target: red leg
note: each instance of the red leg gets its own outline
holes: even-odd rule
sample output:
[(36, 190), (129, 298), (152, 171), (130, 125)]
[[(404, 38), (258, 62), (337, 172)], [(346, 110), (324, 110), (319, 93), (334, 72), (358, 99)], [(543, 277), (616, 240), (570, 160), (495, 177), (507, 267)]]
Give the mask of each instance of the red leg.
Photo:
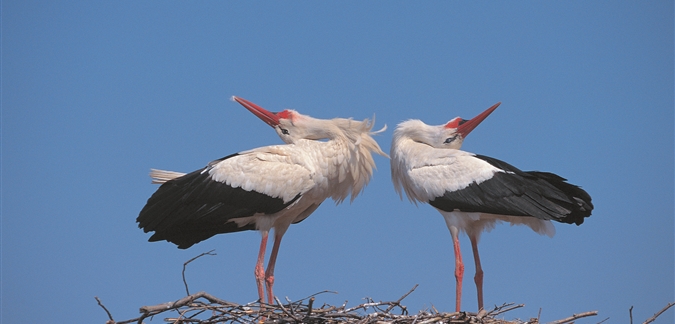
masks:
[(262, 232), (262, 237), (257, 262), (255, 268), (254, 273), (256, 280), (259, 297), (260, 302), (264, 304), (264, 295), (263, 284), (265, 273), (263, 266), (264, 258), (266, 250), (266, 246), (268, 238), (268, 232), (264, 231), (266, 232)]
[(477, 288), (478, 308), (479, 310), (483, 309), (483, 271), (481, 265), (478, 249), (477, 244), (478, 246), (477, 237), (474, 235), (469, 235), (471, 241), (473, 254), (475, 262), (476, 273), (474, 279)]
[(275, 239), (272, 251), (270, 257), (267, 269), (265, 273), (265, 280), (267, 285), (268, 301), (269, 305), (274, 303), (273, 285), (274, 283), (274, 270), (278, 252), (280, 244), (283, 234), (279, 235), (275, 233)]
[(455, 259), (455, 266), (456, 288), (456, 312), (460, 312), (461, 302), (462, 284), (464, 271), (464, 265), (462, 259), (457, 230), (458, 229), (454, 228), (454, 232), (451, 228), (451, 232), (453, 240)]

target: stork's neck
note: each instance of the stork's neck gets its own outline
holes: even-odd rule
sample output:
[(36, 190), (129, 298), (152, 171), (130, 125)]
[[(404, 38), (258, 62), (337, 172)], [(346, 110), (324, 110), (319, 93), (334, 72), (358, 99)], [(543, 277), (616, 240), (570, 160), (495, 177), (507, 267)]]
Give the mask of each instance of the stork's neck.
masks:
[(375, 165), (372, 152), (386, 156), (377, 143), (371, 136), (370, 130), (373, 126), (367, 121), (340, 120), (333, 119), (338, 131), (334, 130), (330, 139), (326, 141), (304, 140), (297, 141), (296, 145), (307, 147), (307, 151), (312, 152), (312, 158), (317, 178), (317, 182), (321, 182), (321, 189), (317, 190), (316, 194), (322, 194), (333, 199), (339, 203), (351, 195), (351, 201), (355, 198), (367, 184), (372, 176)]

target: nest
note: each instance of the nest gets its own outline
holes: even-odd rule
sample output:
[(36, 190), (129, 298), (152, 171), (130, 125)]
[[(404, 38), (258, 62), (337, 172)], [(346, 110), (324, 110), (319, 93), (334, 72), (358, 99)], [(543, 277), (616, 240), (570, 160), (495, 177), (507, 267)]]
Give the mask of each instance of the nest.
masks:
[[(339, 306), (324, 304), (320, 306), (315, 305), (316, 295), (327, 292), (321, 292), (297, 301), (284, 303), (277, 298), (277, 303), (273, 305), (256, 302), (243, 305), (223, 300), (204, 292), (192, 294), (173, 302), (150, 306), (144, 306), (140, 308), (141, 317), (122, 321), (115, 321), (98, 299), (99, 305), (105, 309), (110, 319), (105, 324), (116, 324), (141, 323), (145, 320), (164, 314), (163, 321), (168, 323), (189, 324), (242, 323), (242, 324), (287, 323), (329, 324), (340, 323), (381, 324), (387, 323), (398, 324), (424, 324), (437, 323), (460, 324), (534, 324), (539, 323), (539, 318), (532, 318), (526, 321), (518, 320), (511, 321), (495, 318), (499, 315), (525, 305), (505, 304), (488, 311), (482, 310), (478, 313), (464, 312), (439, 312), (434, 308), (420, 311), (411, 315), (406, 307), (400, 302), (418, 286), (416, 286), (396, 301), (380, 302), (368, 298), (365, 303), (352, 307), (347, 307), (347, 302)], [(557, 324), (569, 323), (579, 318), (597, 315), (597, 311), (593, 311), (574, 315), (568, 318), (553, 322)]]
[[(183, 264), (183, 279), (187, 296), (173, 302), (149, 306), (140, 307), (141, 316), (129, 320), (115, 321), (112, 315), (96, 296), (97, 303), (107, 314), (109, 319), (105, 324), (116, 324), (143, 323), (147, 319), (151, 320), (158, 316), (164, 316), (163, 322), (178, 324), (217, 324), (222, 323), (251, 324), (301, 323), (316, 324), (351, 323), (368, 324), (427, 324), (436, 323), (461, 324), (539, 324), (539, 316), (525, 321), (518, 319), (508, 321), (496, 317), (502, 314), (525, 305), (512, 303), (494, 307), (491, 311), (482, 310), (477, 313), (467, 312), (439, 312), (434, 307), (411, 314), (401, 302), (416, 289), (417, 285), (397, 300), (385, 302), (366, 298), (366, 302), (353, 307), (347, 307), (347, 302), (339, 306), (324, 304), (320, 306), (315, 305), (316, 296), (330, 291), (324, 291), (293, 302), (288, 300), (283, 304), (277, 297), (274, 305), (266, 304), (259, 301), (246, 304), (239, 304), (223, 300), (204, 292), (190, 294), (185, 275), (186, 266), (191, 262), (205, 255), (215, 255), (213, 250), (196, 256)], [(551, 322), (548, 324), (560, 324), (571, 323), (580, 318), (598, 315), (598, 311), (589, 311)], [(642, 323), (651, 323), (661, 314), (675, 305), (674, 301)], [(630, 312), (630, 322), (632, 323), (632, 306)]]

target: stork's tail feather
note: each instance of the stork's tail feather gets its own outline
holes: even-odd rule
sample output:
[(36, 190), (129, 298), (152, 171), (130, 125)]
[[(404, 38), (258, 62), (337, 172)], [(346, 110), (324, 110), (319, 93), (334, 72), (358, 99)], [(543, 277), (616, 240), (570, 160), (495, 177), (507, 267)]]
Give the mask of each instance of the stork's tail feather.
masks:
[(168, 181), (182, 176), (186, 174), (184, 173), (171, 171), (155, 169), (151, 169), (150, 174), (151, 179), (152, 177), (152, 183), (155, 184), (162, 184)]
[(569, 183), (563, 178), (552, 173), (546, 172), (530, 171), (529, 174), (535, 175), (540, 178), (545, 180), (552, 185), (563, 192), (568, 198), (568, 204), (558, 200), (559, 203), (570, 211), (566, 217), (559, 221), (566, 223), (579, 225), (583, 223), (585, 218), (591, 216), (592, 211), (594, 208), (590, 195), (584, 190), (578, 186)]

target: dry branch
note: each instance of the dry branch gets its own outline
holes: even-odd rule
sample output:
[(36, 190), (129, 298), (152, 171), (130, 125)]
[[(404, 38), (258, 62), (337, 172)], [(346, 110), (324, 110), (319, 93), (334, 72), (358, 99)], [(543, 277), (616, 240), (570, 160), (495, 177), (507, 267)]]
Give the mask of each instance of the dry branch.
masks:
[(573, 322), (574, 320), (585, 317), (594, 316), (598, 314), (598, 311), (588, 311), (590, 312), (586, 312), (578, 314), (574, 314), (571, 316), (567, 318), (555, 321), (550, 323), (551, 324), (560, 324)]
[[(645, 321), (643, 324), (647, 324), (653, 322), (659, 316), (664, 312), (674, 305), (675, 305), (675, 302), (671, 302), (653, 316)], [(632, 307), (631, 308), (632, 310)]]
[(526, 306), (523, 304), (516, 305), (513, 303), (508, 303), (498, 307), (496, 305), (494, 309), (488, 313), (486, 314), (493, 317), (500, 314), (510, 311), (514, 309), (520, 308)]
[(217, 254), (213, 252), (216, 250), (210, 250), (210, 251), (202, 253), (199, 255), (194, 257), (183, 264), (182, 277), (184, 285), (186, 290), (186, 295), (190, 295), (187, 282), (185, 277), (185, 273), (187, 265), (193, 261), (205, 255), (209, 255), (213, 256)]
[(111, 314), (106, 307), (105, 307), (97, 296), (95, 296), (95, 298), (99, 306), (102, 307), (107, 314), (109, 319), (110, 320), (106, 321), (106, 324), (114, 324), (115, 322)]

